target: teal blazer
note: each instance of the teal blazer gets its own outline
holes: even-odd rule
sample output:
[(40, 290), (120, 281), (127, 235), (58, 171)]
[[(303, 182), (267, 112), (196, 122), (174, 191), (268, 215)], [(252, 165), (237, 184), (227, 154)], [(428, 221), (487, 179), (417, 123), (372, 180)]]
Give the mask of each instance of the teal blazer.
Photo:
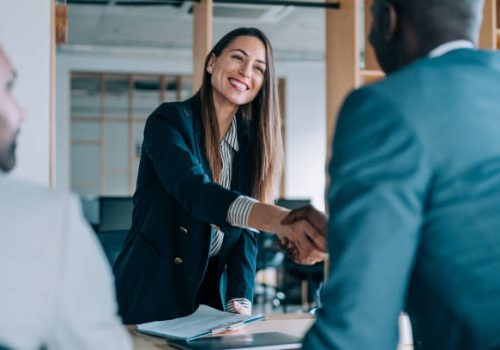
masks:
[(433, 59), (425, 58), (373, 85), (357, 90), (348, 97), (341, 111), (333, 147), (333, 156), (329, 169), (332, 184), (328, 193), (330, 213), (329, 238), (331, 268), (328, 282), (322, 294), (324, 306), (318, 313), (317, 321), (304, 339), (304, 349), (380, 349), (395, 350), (398, 342), (397, 321), (401, 310), (408, 311), (412, 323), (415, 349), (500, 349), (500, 57), (498, 53), (461, 49)]

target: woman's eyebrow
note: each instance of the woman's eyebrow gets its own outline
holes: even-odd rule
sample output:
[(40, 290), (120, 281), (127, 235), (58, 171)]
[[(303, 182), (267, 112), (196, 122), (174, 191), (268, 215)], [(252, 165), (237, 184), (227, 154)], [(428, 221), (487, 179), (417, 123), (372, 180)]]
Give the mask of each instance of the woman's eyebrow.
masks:
[[(243, 54), (243, 55), (247, 57), (249, 56), (247, 52), (242, 49), (232, 49), (230, 52), (238, 51), (239, 52)], [(257, 61), (262, 64), (266, 65), (266, 62), (262, 60), (258, 59)]]

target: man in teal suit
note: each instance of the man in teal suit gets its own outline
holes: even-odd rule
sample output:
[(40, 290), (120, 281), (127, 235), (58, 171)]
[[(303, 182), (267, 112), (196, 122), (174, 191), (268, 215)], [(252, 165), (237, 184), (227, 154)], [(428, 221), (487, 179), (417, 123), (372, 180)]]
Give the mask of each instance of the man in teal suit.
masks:
[(330, 166), (331, 186), (328, 193), (330, 216), (328, 226), (331, 268), (328, 282), (322, 294), (324, 307), (318, 311), (316, 323), (304, 338), (304, 349), (396, 349), (398, 343), (397, 322), (401, 310), (406, 310), (411, 317), (415, 349), (500, 349), (500, 58), (497, 53), (477, 50), (472, 47), (478, 36), (484, 2), (479, 0), (375, 0), (372, 10), (374, 18), (371, 39), (381, 66), (389, 76), (385, 80), (353, 92), (346, 100), (340, 114), (333, 147), (334, 151)]

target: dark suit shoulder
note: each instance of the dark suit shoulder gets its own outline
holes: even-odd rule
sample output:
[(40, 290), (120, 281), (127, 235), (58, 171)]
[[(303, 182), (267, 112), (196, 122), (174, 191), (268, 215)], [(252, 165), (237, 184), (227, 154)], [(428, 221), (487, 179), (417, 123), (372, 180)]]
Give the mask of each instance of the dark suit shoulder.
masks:
[(152, 129), (168, 127), (174, 127), (182, 131), (194, 134), (196, 126), (196, 119), (200, 118), (194, 111), (196, 107), (196, 102), (192, 98), (187, 100), (179, 102), (169, 102), (163, 103), (154, 110), (147, 119), (145, 131), (149, 131)]
[(472, 75), (490, 72), (500, 73), (500, 53), (492, 51), (465, 49), (458, 49), (441, 56), (433, 58), (426, 57), (422, 58), (395, 72), (386, 78), (373, 84), (367, 85), (367, 88), (372, 89), (382, 94), (387, 93), (394, 96), (394, 91), (397, 90), (397, 96), (406, 93), (415, 94), (415, 93), (437, 88), (440, 86), (453, 83), (453, 80), (443, 78), (449, 75), (453, 78), (463, 77), (465, 75)]
[(151, 114), (148, 119), (155, 119), (166, 120), (170, 122), (175, 124), (180, 123), (192, 122), (192, 110), (191, 105), (187, 99), (186, 101), (176, 102), (169, 102), (163, 103), (154, 110)]
[[(484, 58), (484, 53), (479, 51), (466, 49), (467, 50), (457, 50), (436, 58), (422, 58), (391, 74), (385, 78), (372, 84), (366, 85), (351, 94), (358, 97), (357, 101), (361, 100), (373, 102), (374, 98), (395, 110), (403, 116), (424, 115), (437, 106), (442, 105), (442, 100), (436, 97), (449, 90), (448, 86), (456, 84), (457, 80), (463, 77), (463, 72), (470, 70), (471, 65), (478, 67), (480, 72), (487, 69), (485, 65), (480, 63)], [(371, 97), (367, 100), (360, 98), (364, 96)]]

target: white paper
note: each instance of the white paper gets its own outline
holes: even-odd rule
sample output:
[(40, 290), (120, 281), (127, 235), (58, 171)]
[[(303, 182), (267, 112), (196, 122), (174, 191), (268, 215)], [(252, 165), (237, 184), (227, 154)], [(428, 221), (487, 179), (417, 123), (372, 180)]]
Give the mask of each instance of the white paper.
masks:
[(171, 320), (150, 322), (137, 325), (137, 330), (141, 332), (166, 338), (191, 340), (197, 337), (214, 333), (227, 329), (232, 325), (240, 323), (248, 323), (262, 318), (262, 316), (250, 316), (225, 312), (212, 308), (206, 305), (201, 305), (193, 314), (183, 317)]

